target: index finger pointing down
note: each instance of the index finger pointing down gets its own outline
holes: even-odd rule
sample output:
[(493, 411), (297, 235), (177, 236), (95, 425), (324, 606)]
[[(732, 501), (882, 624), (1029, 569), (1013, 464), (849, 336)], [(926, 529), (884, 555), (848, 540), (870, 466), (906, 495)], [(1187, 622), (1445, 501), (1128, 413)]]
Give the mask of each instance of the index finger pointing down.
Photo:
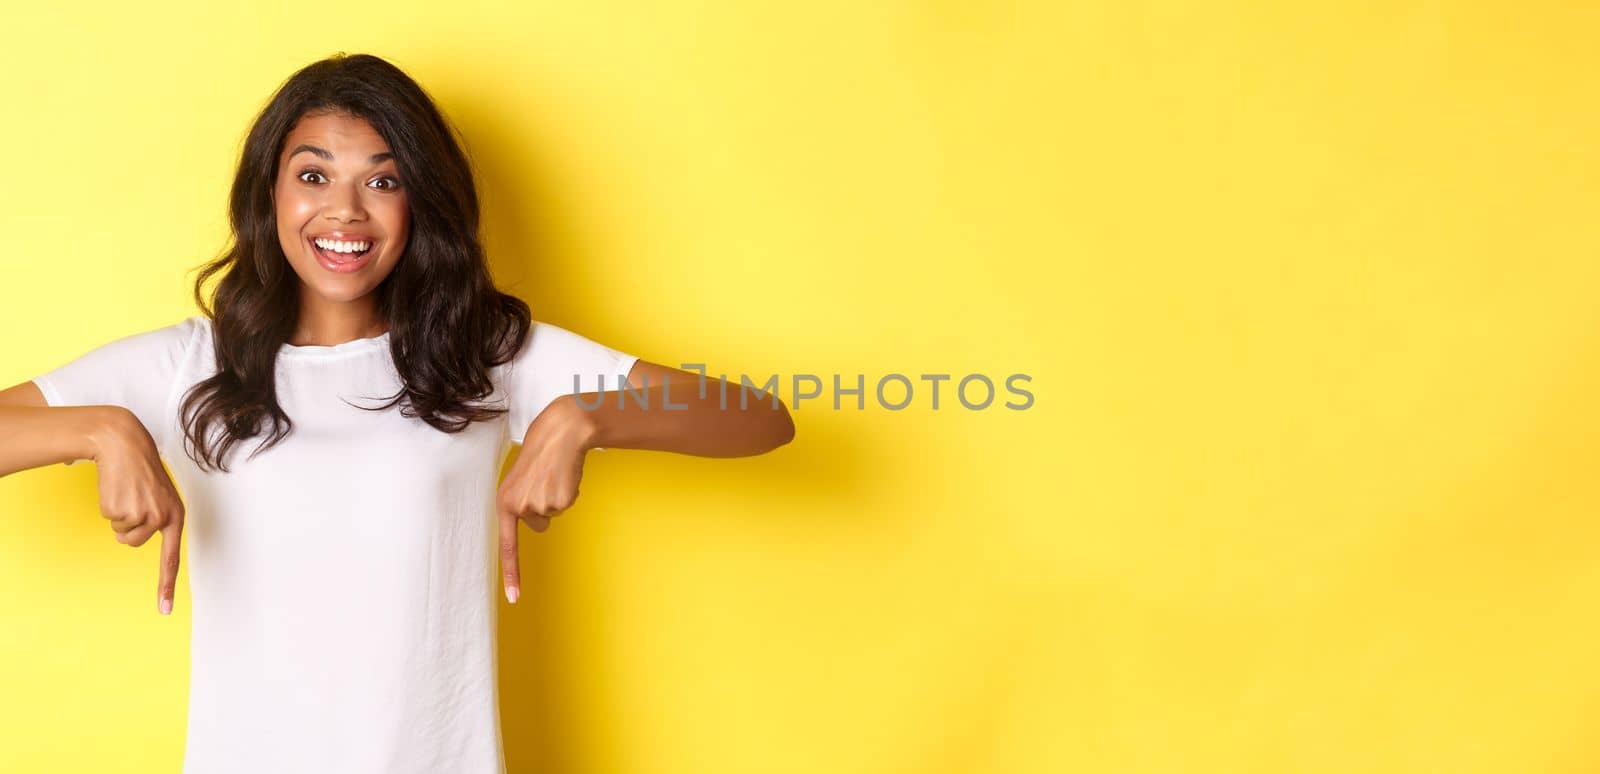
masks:
[(518, 548), (518, 520), (514, 514), (507, 512), (501, 512), (499, 520), (500, 544), (500, 556), (506, 596), (510, 603), (515, 604), (520, 595), (520, 580)]
[(179, 568), (181, 539), (183, 520), (178, 518), (161, 530), (160, 571), (158, 586), (158, 610), (162, 615), (170, 614), (173, 606), (176, 579)]

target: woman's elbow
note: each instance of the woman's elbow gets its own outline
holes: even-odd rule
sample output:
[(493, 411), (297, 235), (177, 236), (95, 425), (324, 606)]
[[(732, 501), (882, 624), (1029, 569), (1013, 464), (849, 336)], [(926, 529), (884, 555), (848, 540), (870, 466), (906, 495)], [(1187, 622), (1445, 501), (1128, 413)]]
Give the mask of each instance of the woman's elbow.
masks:
[(774, 439), (770, 449), (775, 449), (791, 442), (795, 436), (796, 427), (787, 407), (779, 400), (779, 410), (774, 412), (776, 416), (773, 422), (773, 435)]

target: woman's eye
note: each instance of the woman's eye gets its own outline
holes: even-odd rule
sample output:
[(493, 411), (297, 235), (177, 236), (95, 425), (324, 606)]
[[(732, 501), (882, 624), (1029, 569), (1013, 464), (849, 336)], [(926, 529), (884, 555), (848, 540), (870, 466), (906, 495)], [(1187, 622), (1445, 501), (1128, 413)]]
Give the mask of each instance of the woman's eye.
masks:
[[(381, 190), (395, 190), (398, 186), (398, 181), (392, 177), (383, 177), (373, 181), (373, 185)], [(380, 185), (378, 184), (386, 183), (386, 185)]]
[(303, 182), (313, 183), (319, 181), (315, 180), (308, 180), (306, 176), (314, 176), (317, 178), (322, 178), (322, 176), (319, 172), (308, 170), (299, 174), (299, 179)]

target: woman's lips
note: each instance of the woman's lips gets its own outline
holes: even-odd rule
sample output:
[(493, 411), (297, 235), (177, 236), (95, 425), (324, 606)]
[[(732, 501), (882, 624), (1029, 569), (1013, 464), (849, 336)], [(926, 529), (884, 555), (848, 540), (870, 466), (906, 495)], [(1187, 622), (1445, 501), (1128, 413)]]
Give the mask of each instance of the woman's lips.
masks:
[(318, 263), (328, 270), (337, 273), (350, 273), (359, 270), (365, 266), (374, 254), (378, 244), (376, 240), (371, 241), (368, 250), (360, 254), (325, 251), (308, 238), (307, 243), (318, 260)]

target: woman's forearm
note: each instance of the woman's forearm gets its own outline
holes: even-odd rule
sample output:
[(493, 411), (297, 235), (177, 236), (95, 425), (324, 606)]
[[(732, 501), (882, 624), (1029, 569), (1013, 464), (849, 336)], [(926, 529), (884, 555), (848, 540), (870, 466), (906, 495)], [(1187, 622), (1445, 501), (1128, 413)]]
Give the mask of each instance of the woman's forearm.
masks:
[(790, 442), (796, 430), (786, 406), (772, 394), (745, 387), (748, 396), (741, 409), (740, 384), (729, 382), (724, 393), (717, 379), (707, 377), (702, 398), (698, 374), (641, 362), (631, 375), (629, 391), (562, 395), (563, 408), (579, 418), (585, 430), (585, 448), (624, 448), (666, 451), (705, 457), (735, 457), (759, 455)]
[(81, 459), (94, 459), (98, 448), (97, 439), (100, 434), (110, 432), (114, 423), (127, 420), (117, 416), (115, 412), (127, 412), (117, 407), (104, 406), (42, 407), (0, 404), (0, 477), (24, 470)]

